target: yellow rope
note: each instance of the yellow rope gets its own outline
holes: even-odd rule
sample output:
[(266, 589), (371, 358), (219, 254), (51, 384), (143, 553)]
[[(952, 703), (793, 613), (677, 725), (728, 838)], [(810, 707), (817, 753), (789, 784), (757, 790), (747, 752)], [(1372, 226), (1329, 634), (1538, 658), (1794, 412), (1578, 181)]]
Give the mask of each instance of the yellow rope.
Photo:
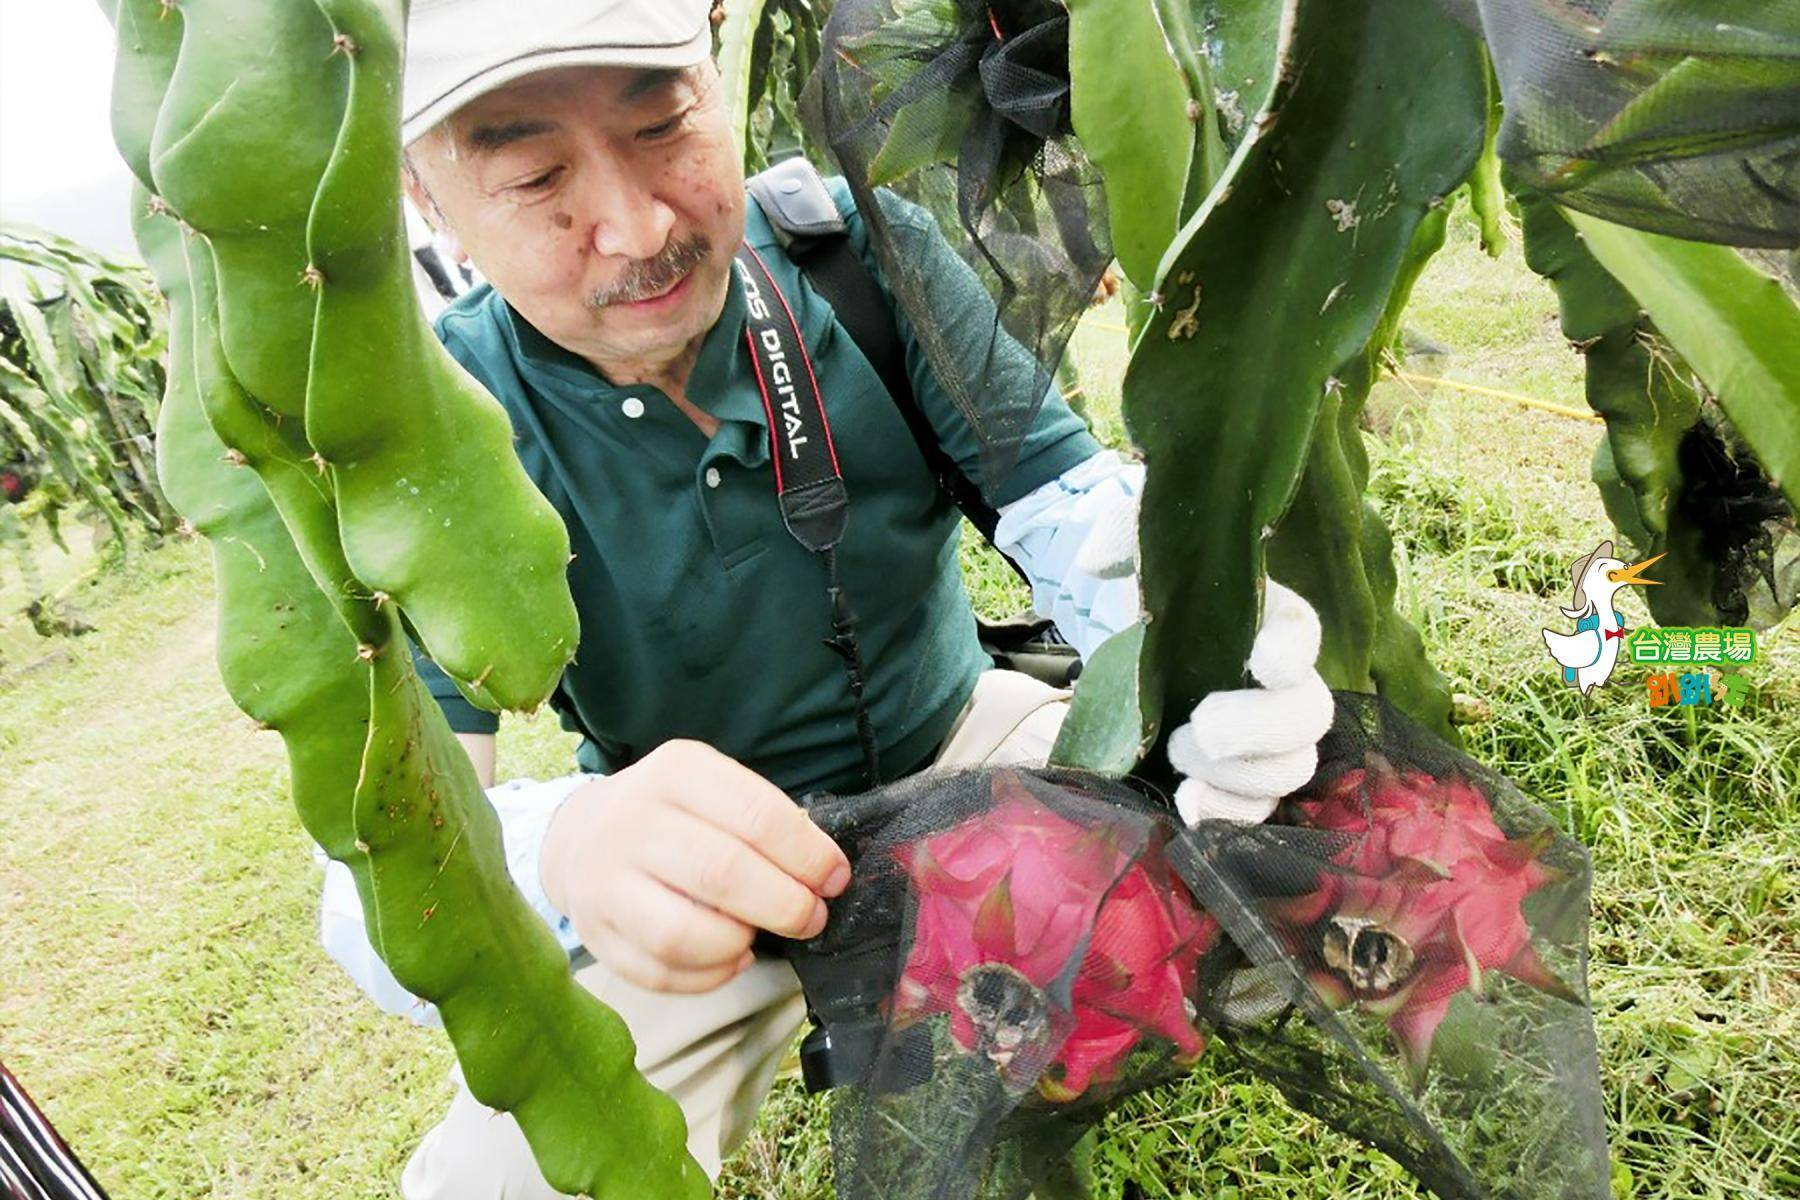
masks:
[(1394, 377), (1411, 382), (1438, 385), (1482, 395), (1508, 400), (1523, 406), (1574, 419), (1595, 423), (1603, 423), (1603, 418), (1590, 411), (1584, 411), (1542, 400), (1526, 395), (1440, 377), (1425, 376), (1403, 371), (1392, 371)]
[[(1603, 423), (1603, 418), (1594, 413), (1542, 400), (1526, 395), (1446, 378), (1421, 375), (1393, 369), (1390, 373), (1399, 379), (1414, 383), (1437, 385), (1510, 401), (1522, 406), (1592, 423)], [(1119, 333), (1130, 333), (1125, 326), (1095, 320), (1086, 320), (1080, 327)]]

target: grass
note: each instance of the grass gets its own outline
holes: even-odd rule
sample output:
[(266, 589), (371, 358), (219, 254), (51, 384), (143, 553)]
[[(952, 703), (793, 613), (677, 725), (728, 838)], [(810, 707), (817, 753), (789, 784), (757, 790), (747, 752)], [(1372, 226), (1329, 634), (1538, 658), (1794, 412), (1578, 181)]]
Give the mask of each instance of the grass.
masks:
[[(283, 793), (280, 746), (232, 709), (213, 674), (206, 551), (178, 542), (77, 587), (72, 597), (99, 632), (50, 648), (11, 620), (0, 631), (11, 673), (0, 675), (0, 939), (0, 1050), (119, 1200), (395, 1196), (399, 1165), (450, 1097), (450, 1055), (439, 1035), (377, 1013), (315, 945), (316, 867)], [(1800, 1193), (1800, 663), (1795, 621), (1764, 638), (1751, 709), (1651, 710), (1634, 686), (1610, 687), (1586, 711), (1546, 667), (1536, 629), (1552, 620), (1569, 561), (1609, 531), (1585, 472), (1598, 427), (1451, 390), (1384, 383), (1372, 401), (1375, 498), (1399, 533), (1402, 605), (1457, 688), (1484, 700), (1493, 717), (1467, 730), (1473, 751), (1511, 777), (1593, 850), (1592, 975), (1619, 1198), (1767, 1200)], [(1207, 1060), (1185, 1084), (1133, 1102), (1111, 1119), (1097, 1162), (1106, 1199), (1235, 1200), (1410, 1197), (1418, 1194), (1389, 1161), (1288, 1110), (1271, 1090)], [(1422, 284), (1408, 324), (1455, 349), (1451, 356), (1412, 369), (1580, 406), (1580, 366), (1556, 333), (1552, 300), (1516, 260), (1488, 263), (1461, 226)], [(727, 1170), (720, 1197), (821, 1200), (830, 1195), (823, 1106), (789, 1080), (779, 1085), (751, 1141)], [(562, 771), (570, 744), (551, 719), (509, 721), (501, 739), (502, 776)], [(1114, 439), (1121, 353), (1110, 330), (1087, 328), (1076, 344), (1100, 429)], [(988, 551), (965, 554), (977, 602), (992, 613), (1018, 602), (1016, 583)]]

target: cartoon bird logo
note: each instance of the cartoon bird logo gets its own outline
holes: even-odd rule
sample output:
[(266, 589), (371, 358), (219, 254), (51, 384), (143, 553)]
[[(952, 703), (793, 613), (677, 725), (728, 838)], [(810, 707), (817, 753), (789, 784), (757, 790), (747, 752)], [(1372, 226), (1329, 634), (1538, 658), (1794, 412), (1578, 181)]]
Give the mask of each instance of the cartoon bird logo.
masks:
[(1665, 556), (1661, 555), (1628, 565), (1613, 555), (1613, 545), (1609, 539), (1600, 543), (1593, 552), (1572, 563), (1573, 606), (1561, 609), (1565, 616), (1577, 621), (1575, 632), (1569, 635), (1546, 628), (1541, 631), (1551, 657), (1563, 667), (1563, 680), (1586, 696), (1594, 688), (1607, 682), (1614, 670), (1626, 631), (1623, 619), (1614, 606), (1614, 596), (1620, 588), (1629, 585), (1654, 585), (1661, 582), (1641, 577), (1640, 573)]

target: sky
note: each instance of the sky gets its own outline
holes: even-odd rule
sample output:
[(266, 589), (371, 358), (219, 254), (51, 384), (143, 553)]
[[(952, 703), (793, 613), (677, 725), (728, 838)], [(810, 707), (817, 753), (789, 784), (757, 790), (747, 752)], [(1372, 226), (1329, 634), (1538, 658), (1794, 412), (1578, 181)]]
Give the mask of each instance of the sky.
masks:
[(0, 218), (26, 221), (74, 237), (104, 251), (136, 257), (129, 234), (128, 205), (130, 178), (111, 143), (109, 115), (113, 35), (97, 0), (0, 0)]
[(129, 201), (132, 179), (111, 141), (110, 94), (114, 47), (113, 31), (97, 0), (0, 0), (0, 218), (41, 226), (128, 261), (140, 261), (130, 230)]

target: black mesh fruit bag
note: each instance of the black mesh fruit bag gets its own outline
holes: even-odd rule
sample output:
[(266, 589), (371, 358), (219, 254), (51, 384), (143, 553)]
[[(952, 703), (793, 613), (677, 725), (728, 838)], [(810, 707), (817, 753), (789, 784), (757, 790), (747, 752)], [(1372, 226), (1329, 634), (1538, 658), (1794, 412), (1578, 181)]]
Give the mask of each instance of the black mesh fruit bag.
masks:
[(1519, 184), (1552, 196), (1561, 204), (1627, 225), (1688, 239), (1787, 252), (1800, 245), (1800, 0), (1443, 0), (1482, 32), (1506, 100), (1498, 151), (1517, 174)]
[(1123, 784), (1073, 772), (996, 769), (920, 775), (864, 796), (814, 799), (811, 813), (850, 853), (856, 873), (823, 934), (791, 951), (831, 1053), (831, 1082), (842, 1082), (833, 1110), (832, 1137), (840, 1197), (1022, 1196), (1030, 1189), (1032, 1161), (1052, 1162), (1113, 1099), (1174, 1075), (1199, 1057), (1207, 1044), (1197, 1008), (1221, 942), (1218, 924), (1205, 916), (1171, 871), (1164, 851), (1177, 827), (1165, 810)]
[(1134, 783), (1065, 770), (1004, 768), (927, 773), (860, 796), (808, 798), (812, 816), (847, 849), (856, 872), (820, 937), (779, 947), (795, 961), (817, 1024), (805, 1050), (810, 1084), (835, 1087), (831, 1133), (839, 1196), (851, 1200), (1024, 1200), (1087, 1129), (1124, 1096), (1173, 1081), (1206, 1053), (1220, 1053), (1277, 1085), (1292, 1104), (1391, 1154), (1442, 1197), (1599, 1200), (1606, 1195), (1605, 1148), (1591, 1022), (1585, 996), (1586, 856), (1515, 790), (1369, 697), (1344, 695), (1315, 780), (1285, 801), (1274, 824), (1180, 826), (1168, 804)]
[(1204, 822), (1184, 833), (1170, 852), (1177, 871), (1244, 954), (1263, 988), (1282, 999), (1259, 1018), (1225, 1023), (1219, 1037), (1236, 1059), (1278, 1086), (1292, 1104), (1391, 1154), (1439, 1196), (1602, 1200), (1609, 1192), (1597, 1053), (1586, 988), (1590, 868), (1585, 850), (1512, 785), (1372, 696), (1339, 692), (1335, 725), (1322, 743), (1315, 779), (1285, 800), (1269, 825)]

